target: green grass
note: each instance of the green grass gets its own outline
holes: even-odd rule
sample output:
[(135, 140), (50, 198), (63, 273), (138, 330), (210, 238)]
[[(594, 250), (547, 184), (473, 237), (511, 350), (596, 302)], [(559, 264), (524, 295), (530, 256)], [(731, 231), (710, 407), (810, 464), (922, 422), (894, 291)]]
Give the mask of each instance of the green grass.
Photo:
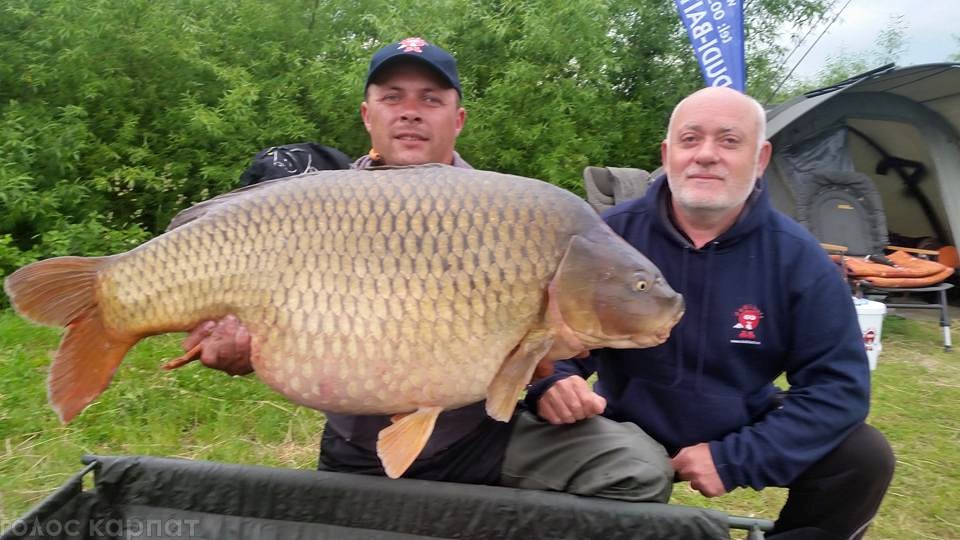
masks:
[(70, 425), (62, 426), (46, 400), (46, 377), (49, 353), (57, 347), (59, 331), (32, 326), (6, 311), (0, 313), (0, 523), (18, 517), (81, 468), (80, 457), (86, 454), (121, 455), (153, 455), (307, 469), (315, 467), (323, 416), (318, 412), (294, 405), (252, 377), (232, 378), (195, 363), (169, 373), (158, 369), (163, 360), (180, 354), (178, 335), (159, 336), (139, 342), (121, 365), (111, 386)]
[[(305, 469), (314, 468), (323, 418), (320, 413), (293, 405), (252, 377), (231, 378), (195, 364), (168, 373), (158, 369), (163, 360), (180, 354), (178, 336), (159, 336), (139, 343), (120, 367), (113, 383), (101, 397), (68, 426), (61, 425), (47, 403), (45, 385), (49, 351), (56, 349), (59, 332), (26, 324), (7, 310), (0, 317), (0, 523), (20, 516), (82, 467), (79, 458), (85, 454), (166, 456)], [(874, 378), (873, 404), (870, 422), (886, 434), (897, 455), (897, 473), (868, 539), (960, 538), (960, 521), (955, 500), (960, 487), (960, 352), (942, 353), (937, 325), (887, 316), (883, 330), (883, 349)], [(706, 499), (678, 484), (672, 502), (720, 509), (730, 514), (774, 518), (785, 497), (783, 489), (739, 490), (717, 499)]]

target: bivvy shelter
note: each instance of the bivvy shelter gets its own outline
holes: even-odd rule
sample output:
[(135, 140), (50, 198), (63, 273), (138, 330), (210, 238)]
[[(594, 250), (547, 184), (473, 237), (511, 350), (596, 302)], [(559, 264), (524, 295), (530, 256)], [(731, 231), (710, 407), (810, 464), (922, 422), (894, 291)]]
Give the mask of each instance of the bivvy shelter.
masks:
[[(823, 242), (843, 245), (852, 256), (884, 256), (883, 246), (896, 246), (936, 253), (938, 264), (908, 264), (874, 265), (881, 275), (856, 276), (865, 293), (884, 296), (900, 292), (927, 293), (928, 304), (886, 302), (889, 307), (939, 310), (945, 349), (952, 348), (947, 293), (956, 280), (957, 242), (960, 238), (960, 63), (940, 63), (899, 68), (890, 64), (825, 88), (806, 93), (768, 110), (767, 136), (775, 149), (765, 177), (774, 206), (801, 222)], [(906, 252), (894, 252), (905, 261), (912, 262)]]
[[(775, 207), (795, 218), (802, 206), (804, 189), (818, 172), (860, 173), (874, 185), (880, 197), (891, 244), (937, 249), (944, 246), (956, 246), (960, 235), (960, 62), (900, 67), (888, 65), (825, 88), (809, 92), (768, 110), (767, 138), (773, 143), (774, 153), (765, 177)], [(956, 265), (956, 259), (945, 261)]]

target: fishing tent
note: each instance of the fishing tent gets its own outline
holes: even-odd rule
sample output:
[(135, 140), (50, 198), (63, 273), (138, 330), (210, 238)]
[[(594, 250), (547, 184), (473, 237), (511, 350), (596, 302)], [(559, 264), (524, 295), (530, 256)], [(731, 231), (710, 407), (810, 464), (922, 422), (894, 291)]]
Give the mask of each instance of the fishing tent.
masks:
[(914, 242), (922, 247), (956, 246), (960, 238), (960, 63), (941, 63), (898, 68), (891, 64), (852, 78), (832, 86), (807, 93), (768, 110), (767, 136), (773, 144), (774, 154), (766, 176), (774, 206), (793, 217), (797, 217), (798, 195), (815, 171), (861, 172), (872, 180), (880, 194), (892, 243)]

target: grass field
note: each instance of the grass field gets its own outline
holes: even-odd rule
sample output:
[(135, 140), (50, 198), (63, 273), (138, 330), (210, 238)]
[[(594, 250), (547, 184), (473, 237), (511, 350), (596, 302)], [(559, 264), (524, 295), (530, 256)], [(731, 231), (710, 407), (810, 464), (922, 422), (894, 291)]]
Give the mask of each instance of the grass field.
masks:
[[(80, 457), (85, 454), (123, 455), (142, 454), (305, 469), (314, 468), (323, 415), (291, 404), (252, 377), (231, 378), (195, 364), (169, 373), (157, 369), (163, 359), (179, 355), (179, 336), (161, 336), (139, 343), (121, 366), (111, 387), (69, 426), (62, 426), (46, 403), (45, 384), (48, 352), (57, 347), (57, 331), (31, 326), (5, 310), (0, 316), (0, 524), (20, 516), (80, 468)], [(937, 325), (887, 316), (883, 330), (883, 352), (874, 375), (873, 405), (870, 421), (888, 436), (897, 455), (897, 473), (868, 539), (960, 539), (960, 400), (960, 352), (942, 353)], [(678, 484), (673, 501), (678, 503), (718, 508), (732, 514), (773, 518), (785, 498), (785, 490), (740, 490), (719, 499), (706, 499)]]

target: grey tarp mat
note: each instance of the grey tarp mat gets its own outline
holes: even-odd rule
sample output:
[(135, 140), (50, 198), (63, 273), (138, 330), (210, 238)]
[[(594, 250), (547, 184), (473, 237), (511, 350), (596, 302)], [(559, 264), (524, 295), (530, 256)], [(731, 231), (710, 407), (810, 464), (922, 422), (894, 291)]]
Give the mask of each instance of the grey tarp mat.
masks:
[[(726, 513), (684, 506), (652, 503), (630, 503), (581, 497), (567, 494), (472, 485), (374, 477), (327, 472), (279, 469), (149, 457), (88, 457), (85, 462), (99, 461), (94, 489), (86, 491), (66, 486), (46, 502), (47, 510), (35, 509), (26, 519), (33, 527), (10, 528), (1, 540), (17, 538), (146, 538), (314, 539), (346, 540), (374, 538), (389, 540), (425, 538), (501, 539), (651, 539), (670, 538), (699, 539), (729, 538)], [(81, 535), (30, 536), (30, 529), (48, 533), (50, 520), (58, 520), (60, 529), (68, 519), (87, 524)]]

